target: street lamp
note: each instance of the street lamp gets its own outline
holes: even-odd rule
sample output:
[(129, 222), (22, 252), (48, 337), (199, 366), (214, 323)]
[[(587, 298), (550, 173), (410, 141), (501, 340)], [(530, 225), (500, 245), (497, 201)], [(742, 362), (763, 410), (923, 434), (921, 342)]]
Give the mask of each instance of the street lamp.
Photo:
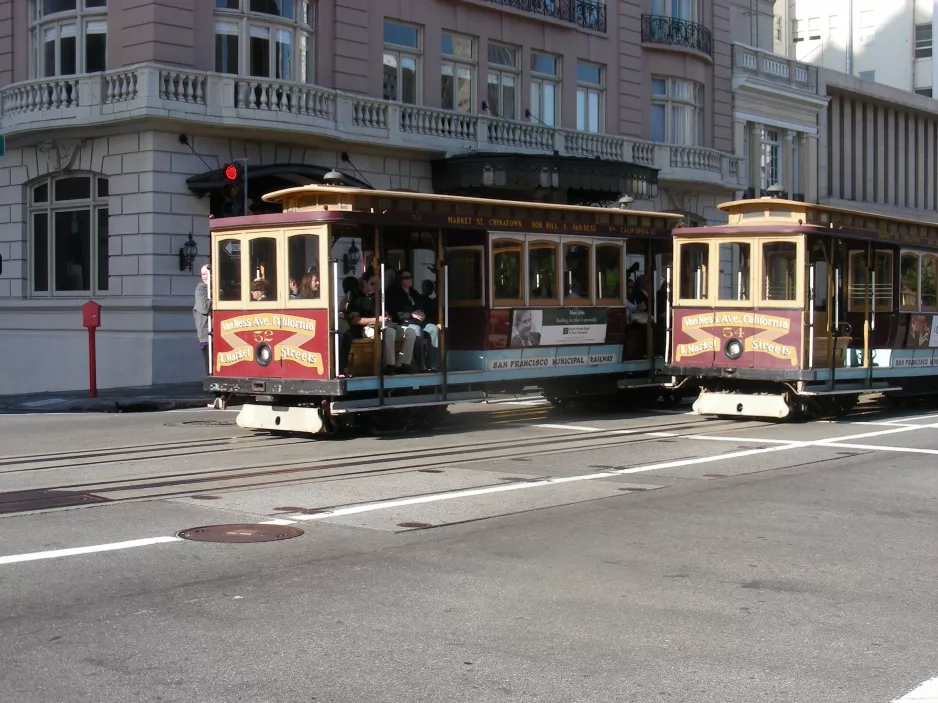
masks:
[(191, 274), (193, 270), (193, 263), (198, 254), (198, 250), (197, 245), (193, 238), (191, 231), (184, 245), (179, 251), (179, 258), (180, 272), (188, 269)]
[(780, 198), (784, 192), (783, 188), (777, 183), (775, 183), (765, 190), (768, 197), (775, 198)]
[(341, 184), (344, 178), (343, 174), (334, 169), (333, 169), (328, 172), (322, 177), (323, 182), (328, 185), (337, 185)]
[(634, 201), (634, 198), (628, 195), (624, 195), (617, 200), (617, 206), (621, 209), (629, 209)]
[(355, 272), (360, 262), (360, 251), (353, 241), (344, 257), (344, 264), (346, 273)]

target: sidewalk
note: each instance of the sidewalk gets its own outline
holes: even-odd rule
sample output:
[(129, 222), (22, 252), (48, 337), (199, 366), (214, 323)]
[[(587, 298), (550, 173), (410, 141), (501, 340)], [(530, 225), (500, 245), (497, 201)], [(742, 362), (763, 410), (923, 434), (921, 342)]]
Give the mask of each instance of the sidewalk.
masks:
[(205, 408), (212, 400), (213, 395), (203, 390), (200, 382), (191, 383), (118, 388), (99, 390), (97, 399), (88, 398), (88, 391), (73, 391), (0, 396), (0, 413), (100, 412), (105, 413), (128, 412), (148, 412), (192, 408)]

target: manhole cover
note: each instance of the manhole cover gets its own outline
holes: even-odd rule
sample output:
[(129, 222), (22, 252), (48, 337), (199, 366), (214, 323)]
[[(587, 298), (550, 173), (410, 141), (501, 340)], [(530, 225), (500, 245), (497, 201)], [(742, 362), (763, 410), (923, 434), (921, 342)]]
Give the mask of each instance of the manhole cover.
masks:
[(649, 489), (644, 488), (633, 487), (627, 487), (623, 488), (619, 488), (618, 490), (624, 492), (643, 492)]
[(185, 540), (227, 543), (247, 543), (276, 541), (294, 538), (304, 534), (303, 530), (289, 526), (254, 524), (228, 524), (197, 527), (178, 532), (177, 536)]
[(726, 478), (729, 476), (722, 474), (703, 474), (703, 477), (710, 478)]
[(233, 426), (235, 423), (231, 421), (215, 420), (196, 420), (192, 421), (186, 421), (179, 424), (184, 426)]
[(217, 500), (221, 499), (217, 496), (207, 495), (194, 495), (189, 497), (192, 499), (199, 500)]
[(421, 522), (410, 521), (412, 522), (406, 522), (398, 523), (397, 527), (410, 528), (425, 528), (433, 526), (429, 523)]
[(420, 469), (422, 470), (418, 470), (418, 472), (436, 474), (443, 473), (443, 470), (437, 469)]

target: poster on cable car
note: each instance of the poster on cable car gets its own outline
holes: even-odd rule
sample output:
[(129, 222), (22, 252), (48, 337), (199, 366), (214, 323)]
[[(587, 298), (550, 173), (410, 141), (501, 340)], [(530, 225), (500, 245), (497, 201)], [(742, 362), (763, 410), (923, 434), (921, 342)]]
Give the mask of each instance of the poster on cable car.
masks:
[(253, 377), (279, 377), (303, 379), (321, 379), (329, 377), (329, 328), (326, 310), (265, 310), (250, 313), (243, 311), (218, 311), (214, 313), (213, 336), (214, 374), (218, 376)]
[(800, 367), (803, 342), (802, 311), (773, 310), (764, 312), (749, 310), (745, 311), (704, 309), (674, 309), (674, 322), (673, 360), (675, 364), (689, 366), (732, 366), (758, 368), (785, 368), (794, 369)]
[(603, 344), (606, 338), (607, 318), (605, 309), (560, 308), (556, 309), (519, 309), (513, 311), (509, 347), (514, 348), (587, 344)]

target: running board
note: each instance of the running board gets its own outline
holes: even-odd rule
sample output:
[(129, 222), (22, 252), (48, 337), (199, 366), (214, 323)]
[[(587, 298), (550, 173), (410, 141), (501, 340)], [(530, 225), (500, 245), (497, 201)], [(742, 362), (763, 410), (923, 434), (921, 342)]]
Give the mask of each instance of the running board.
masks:
[(617, 383), (617, 388), (624, 390), (642, 388), (663, 387), (667, 384), (664, 381), (652, 382), (647, 379), (620, 379)]
[(383, 410), (437, 406), (444, 406), (456, 403), (469, 402), (482, 402), (486, 397), (483, 392), (476, 391), (446, 394), (445, 400), (441, 394), (398, 396), (385, 398), (383, 404), (379, 405), (375, 399), (347, 400), (335, 401), (330, 404), (330, 412), (335, 415)]
[(797, 391), (797, 395), (802, 396), (816, 397), (821, 396), (854, 395), (902, 391), (903, 387), (893, 387), (885, 386), (879, 387), (857, 386), (852, 388), (843, 388), (831, 390), (819, 390), (809, 391), (807, 390)]

